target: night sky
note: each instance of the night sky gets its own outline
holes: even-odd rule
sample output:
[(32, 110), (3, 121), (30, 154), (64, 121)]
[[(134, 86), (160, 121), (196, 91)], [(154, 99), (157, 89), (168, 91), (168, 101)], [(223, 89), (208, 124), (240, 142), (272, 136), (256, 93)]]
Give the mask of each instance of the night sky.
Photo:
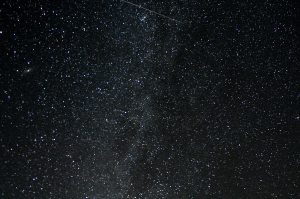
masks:
[(300, 198), (300, 101), (299, 10), (295, 1), (283, 0), (232, 1), (192, 0), (165, 0), (161, 1), (147, 0), (80, 0), (53, 1), (31, 0), (5, 0), (0, 5), (0, 199), (120, 199), (124, 198), (149, 199), (266, 199), (270, 198), (295, 199)]

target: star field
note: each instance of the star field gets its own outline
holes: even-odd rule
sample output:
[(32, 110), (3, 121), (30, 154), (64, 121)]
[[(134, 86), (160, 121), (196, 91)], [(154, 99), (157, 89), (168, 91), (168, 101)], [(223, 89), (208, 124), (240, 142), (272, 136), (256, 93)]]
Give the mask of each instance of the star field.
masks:
[(184, 0), (158, 1), (93, 0), (43, 1), (16, 1), (0, 2), (0, 44), (1, 48), (0, 87), (0, 198), (60, 198), (75, 199), (164, 198), (168, 199), (199, 198), (299, 198), (299, 140), (300, 124), (299, 33), (297, 21), (299, 11), (295, 2), (287, 0), (277, 1), (236, 1)]

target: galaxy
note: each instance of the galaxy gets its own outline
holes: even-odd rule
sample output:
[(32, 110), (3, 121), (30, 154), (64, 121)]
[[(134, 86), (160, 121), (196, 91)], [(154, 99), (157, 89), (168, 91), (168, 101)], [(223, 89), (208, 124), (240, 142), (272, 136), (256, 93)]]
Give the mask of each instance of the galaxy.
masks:
[(0, 3), (0, 157), (0, 198), (27, 199), (195, 199), (237, 199), (270, 198), (299, 199), (300, 155), (300, 101), (299, 10), (296, 1), (285, 0), (277, 1), (262, 0), (253, 1), (169, 0), (156, 1), (148, 0), (97, 0), (37, 1), (5, 0)]

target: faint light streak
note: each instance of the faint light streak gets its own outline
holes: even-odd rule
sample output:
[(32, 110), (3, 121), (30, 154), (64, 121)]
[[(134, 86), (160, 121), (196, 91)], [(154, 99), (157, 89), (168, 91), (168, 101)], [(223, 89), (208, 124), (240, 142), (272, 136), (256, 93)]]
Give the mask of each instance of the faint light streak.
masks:
[(175, 19), (165, 15), (152, 10), (146, 8), (141, 6), (142, 5), (135, 4), (131, 2), (123, 0), (119, 0), (122, 2), (133, 6), (147, 11), (153, 14), (155, 14), (167, 19), (168, 19), (177, 23), (184, 23)]

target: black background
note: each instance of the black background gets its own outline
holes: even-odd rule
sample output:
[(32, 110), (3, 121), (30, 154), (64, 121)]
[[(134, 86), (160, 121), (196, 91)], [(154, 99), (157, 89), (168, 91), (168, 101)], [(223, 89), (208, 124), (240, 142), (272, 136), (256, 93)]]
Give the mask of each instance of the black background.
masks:
[(113, 0), (93, 1), (16, 1), (2, 1), (0, 22), (1, 26), (0, 109), (1, 156), (0, 177), (0, 197), (6, 198), (180, 198), (299, 198), (299, 132), (299, 113), (300, 105), (298, 9), (294, 1), (210, 1), (206, 0), (176, 1), (131, 1), (140, 7), (121, 1)]

